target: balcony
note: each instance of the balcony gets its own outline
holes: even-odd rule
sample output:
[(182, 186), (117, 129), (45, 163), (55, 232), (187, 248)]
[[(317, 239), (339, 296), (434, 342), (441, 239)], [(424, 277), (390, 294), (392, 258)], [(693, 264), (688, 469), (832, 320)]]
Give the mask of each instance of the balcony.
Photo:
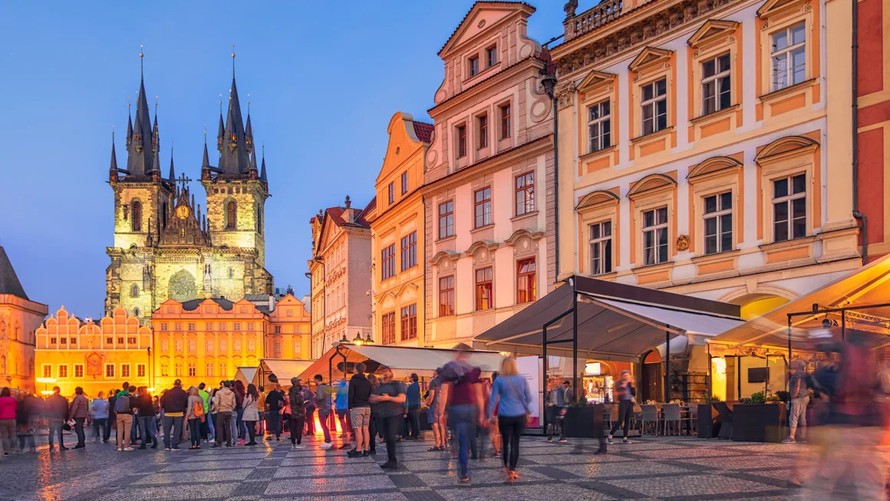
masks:
[(603, 0), (596, 6), (574, 17), (568, 19), (564, 22), (565, 30), (565, 41), (569, 41), (575, 38), (583, 35), (608, 23), (616, 19), (621, 15), (624, 2), (624, 0)]

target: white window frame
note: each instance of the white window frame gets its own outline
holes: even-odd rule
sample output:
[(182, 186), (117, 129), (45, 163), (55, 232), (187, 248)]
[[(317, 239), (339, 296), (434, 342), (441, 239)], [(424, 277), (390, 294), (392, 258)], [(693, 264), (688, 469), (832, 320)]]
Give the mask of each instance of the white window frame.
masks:
[[(642, 135), (646, 135), (666, 129), (668, 126), (668, 105), (667, 101), (668, 95), (668, 81), (666, 76), (643, 85), (640, 88), (640, 95), (641, 103), (640, 107), (641, 115), (641, 129)], [(664, 127), (658, 129), (658, 119), (661, 115), (657, 113), (658, 104), (663, 101), (665, 103), (664, 120)], [(646, 87), (652, 87), (652, 98), (645, 100), (643, 98)], [(657, 91), (659, 82), (664, 82), (664, 94), (657, 94)], [(645, 119), (645, 111), (647, 107), (651, 107), (652, 115), (649, 119)], [(650, 130), (647, 130), (647, 122), (652, 124)]]
[[(730, 52), (725, 52), (718, 55), (712, 56), (705, 59), (700, 62), (702, 74), (701, 88), (702, 102), (702, 116), (707, 115), (732, 106), (732, 57)], [(729, 103), (725, 106), (721, 106), (721, 101), (720, 97), (725, 93), (720, 90), (720, 83), (725, 80), (729, 83), (729, 89), (724, 92), (729, 94)], [(710, 62), (714, 64), (714, 74), (709, 76), (705, 76), (705, 64)], [(726, 57), (727, 69), (720, 71), (720, 60)], [(707, 89), (710, 85), (714, 88), (710, 98), (708, 95)], [(710, 108), (708, 102), (711, 101)]]
[[(116, 377), (116, 369), (115, 364), (111, 363), (106, 363), (104, 366), (104, 371), (103, 373), (106, 379), (115, 379)], [(111, 373), (109, 376), (109, 368), (111, 368)]]
[[(661, 264), (669, 261), (670, 257), (669, 246), (670, 246), (669, 237), (669, 210), (667, 206), (662, 206), (642, 211), (641, 216), (643, 263), (645, 266)], [(665, 232), (665, 258), (662, 260), (659, 255), (659, 236), (661, 232)], [(652, 213), (653, 217), (653, 224), (649, 226), (644, 226), (647, 213)], [(646, 236), (651, 233), (653, 245), (647, 247), (646, 242)], [(658, 216), (663, 210), (664, 220), (660, 222)]]
[[(592, 104), (587, 107), (588, 124), (588, 153), (602, 150), (612, 146), (611, 139), (611, 100), (607, 99), (602, 101)], [(595, 109), (599, 112), (599, 116), (594, 119), (592, 115)], [(603, 114), (602, 110), (604, 104), (608, 109), (608, 113)]]
[(127, 378), (131, 377), (131, 372), (130, 368), (131, 368), (130, 364), (120, 364), (120, 377), (123, 378)]
[[(732, 191), (722, 191), (724, 192), (708, 194), (702, 197), (702, 233), (703, 237), (702, 246), (703, 255), (711, 255), (732, 250), (733, 246), (732, 242), (734, 230), (733, 195)], [(716, 220), (716, 233), (712, 235), (708, 235), (707, 222), (712, 219)], [(707, 212), (707, 199), (714, 197), (716, 210), (713, 212)], [(716, 239), (715, 244), (715, 250), (709, 252), (707, 242), (708, 236), (712, 236)], [(723, 248), (723, 235), (729, 232), (730, 240), (730, 248)], [(722, 206), (723, 195), (729, 194), (729, 207), (727, 208)], [(730, 215), (729, 228), (724, 228), (723, 220), (726, 215)]]
[[(784, 175), (770, 179), (771, 187), (773, 196), (771, 205), (772, 213), (772, 232), (774, 242), (779, 242), (788, 241), (807, 236), (807, 221), (810, 216), (807, 199), (808, 191), (808, 181), (806, 172), (799, 172), (794, 174)], [(786, 204), (788, 217), (784, 222), (788, 229), (787, 238), (780, 240), (777, 237), (775, 229), (779, 222), (775, 218), (775, 208), (780, 204)], [(794, 201), (804, 199), (804, 234), (800, 235), (793, 235), (794, 225), (793, 209)], [(775, 197), (775, 191), (776, 183), (785, 180), (788, 184), (788, 191), (786, 195), (779, 197)], [(793, 180), (798, 177), (804, 177), (804, 191), (800, 193), (793, 193)]]
[[(772, 91), (780, 90), (801, 83), (807, 79), (807, 57), (806, 53), (807, 41), (807, 22), (803, 20), (769, 34), (771, 68), (770, 69)], [(799, 81), (795, 81), (795, 73), (793, 63), (794, 54), (803, 54), (803, 76)], [(776, 38), (780, 33), (785, 35), (788, 45), (779, 49), (776, 48)], [(803, 35), (803, 41), (794, 43), (793, 35), (796, 28), (800, 28)], [(784, 75), (780, 75), (779, 61), (784, 61)]]
[[(68, 369), (70, 369), (69, 368), (68, 364), (59, 364), (58, 369), (59, 379), (61, 379), (70, 377)], [(64, 375), (63, 372), (63, 367), (64, 369)]]
[[(588, 244), (590, 261), (590, 269), (589, 271), (591, 275), (601, 275), (613, 272), (613, 265), (612, 261), (614, 258), (612, 223), (611, 219), (592, 223), (588, 224), (588, 230), (589, 240)], [(594, 227), (600, 228), (599, 237), (594, 237)], [(610, 259), (607, 260), (605, 250), (608, 245)], [(604, 229), (608, 228), (608, 236), (604, 236)], [(598, 249), (599, 256), (594, 252), (594, 249)]]

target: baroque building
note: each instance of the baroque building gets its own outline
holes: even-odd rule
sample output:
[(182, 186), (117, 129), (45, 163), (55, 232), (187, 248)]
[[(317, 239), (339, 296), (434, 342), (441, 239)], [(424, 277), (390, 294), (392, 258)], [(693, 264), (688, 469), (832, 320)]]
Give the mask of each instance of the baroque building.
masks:
[(243, 120), (235, 79), (233, 74), (226, 118), (220, 114), (217, 140), (218, 166), (211, 166), (206, 140), (199, 179), (206, 195), (206, 215), (195, 201), (186, 176), (176, 177), (172, 154), (168, 174), (161, 175), (160, 140), (157, 111), (151, 121), (144, 83), (141, 78), (136, 104), (135, 120), (129, 119), (126, 141), (127, 159), (126, 168), (119, 168), (113, 144), (108, 181), (114, 193), (114, 243), (106, 249), (111, 262), (106, 271), (106, 314), (119, 306), (144, 323), (167, 298), (181, 301), (207, 297), (223, 297), (236, 301), (248, 294), (258, 293), (268, 295), (272, 293), (272, 277), (265, 268), (264, 218), (265, 202), (269, 195), (264, 157), (258, 166), (250, 116)]
[(35, 332), (41, 324), (48, 311), (47, 305), (33, 301), (29, 298), (15, 272), (3, 246), (0, 246), (0, 386), (34, 392)]

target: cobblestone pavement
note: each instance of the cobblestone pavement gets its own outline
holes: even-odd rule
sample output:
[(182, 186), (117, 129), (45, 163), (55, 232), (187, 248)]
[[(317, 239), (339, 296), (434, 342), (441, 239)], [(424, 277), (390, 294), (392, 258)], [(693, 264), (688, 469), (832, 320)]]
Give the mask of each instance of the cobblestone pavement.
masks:
[(284, 440), (256, 446), (171, 452), (153, 449), (118, 453), (111, 444), (87, 442), (87, 449), (51, 452), (43, 445), (37, 454), (14, 454), (0, 459), (0, 500), (62, 499), (105, 500), (227, 499), (232, 500), (297, 499), (322, 496), (326, 499), (373, 500), (457, 500), (544, 499), (555, 496), (561, 500), (638, 499), (806, 499), (806, 492), (788, 487), (785, 479), (797, 453), (807, 446), (731, 442), (683, 437), (637, 438), (632, 444), (613, 444), (608, 455), (594, 456), (595, 443), (572, 440), (570, 444), (549, 443), (540, 437), (522, 437), (519, 480), (507, 485), (497, 459), (470, 460), (471, 485), (457, 483), (456, 462), (448, 452), (427, 452), (429, 442), (400, 442), (398, 470), (381, 470), (378, 465), (387, 459), (381, 444), (376, 457), (348, 459), (343, 449), (319, 450), (317, 440), (304, 441), (305, 449), (295, 450)]

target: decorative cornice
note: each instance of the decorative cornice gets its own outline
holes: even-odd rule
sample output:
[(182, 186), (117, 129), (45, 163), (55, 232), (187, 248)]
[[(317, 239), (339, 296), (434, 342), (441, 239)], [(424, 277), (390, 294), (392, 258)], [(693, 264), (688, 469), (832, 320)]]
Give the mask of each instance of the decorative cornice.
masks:
[(539, 231), (533, 232), (523, 228), (515, 231), (509, 238), (504, 241), (507, 245), (513, 246), (518, 241), (522, 238), (528, 238), (533, 241), (536, 241), (544, 237), (544, 233)]

